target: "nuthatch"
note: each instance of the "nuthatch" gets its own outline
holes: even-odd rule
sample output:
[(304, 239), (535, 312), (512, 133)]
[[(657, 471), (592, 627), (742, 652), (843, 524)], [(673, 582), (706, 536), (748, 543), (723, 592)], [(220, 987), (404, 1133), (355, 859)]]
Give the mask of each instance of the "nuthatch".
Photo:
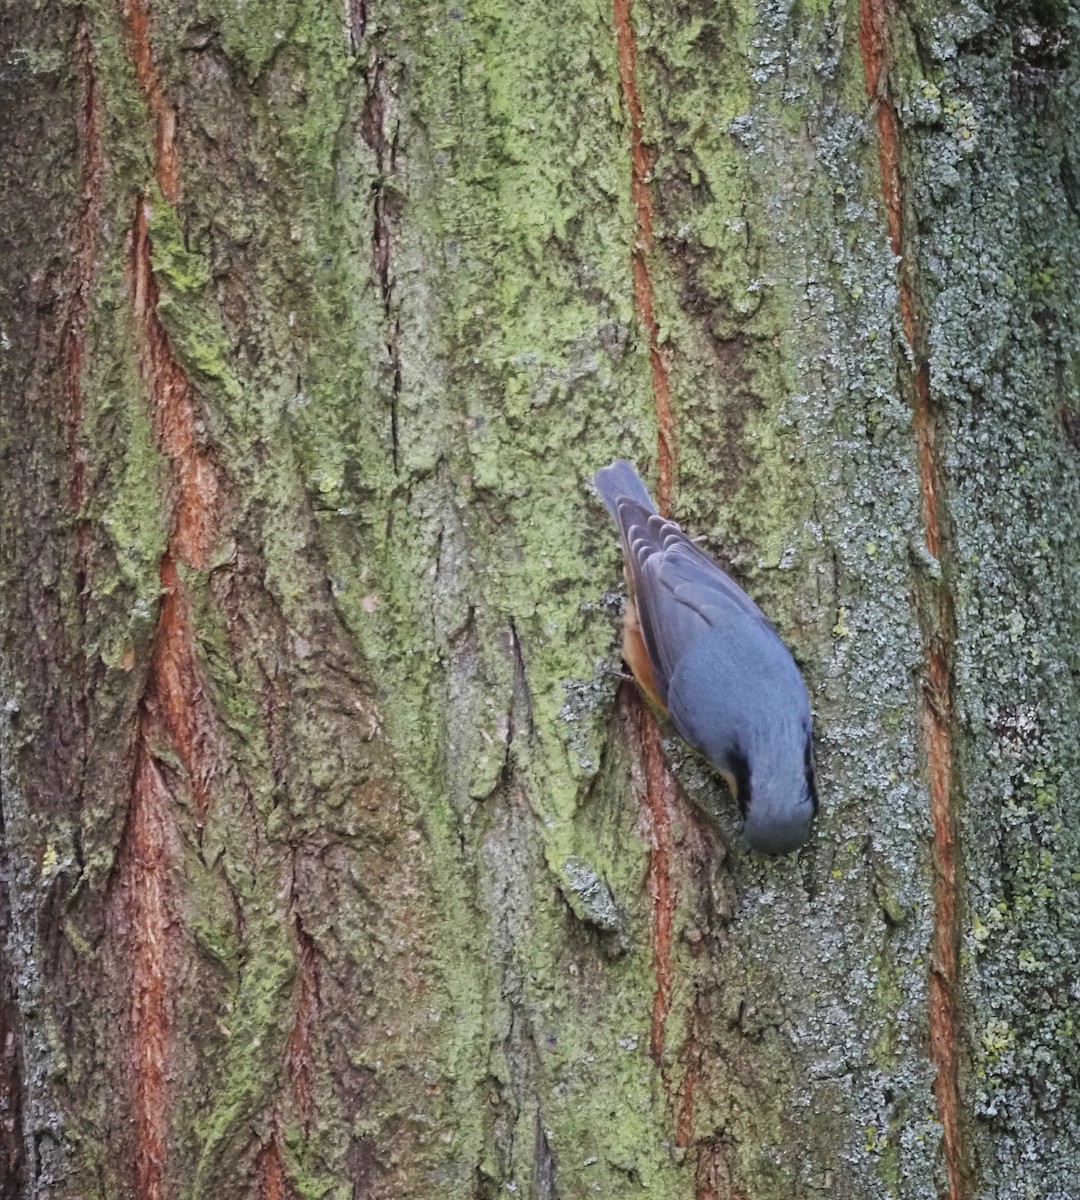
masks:
[(596, 473), (594, 484), (621, 533), (629, 597), (624, 623), (623, 655), (639, 686), (656, 707), (668, 714), (677, 732), (720, 771), (734, 795), (744, 819), (742, 835), (751, 848), (770, 855), (794, 851), (806, 841), (817, 805), (808, 693), (797, 666), (773, 625), (740, 587), (687, 537), (678, 524), (660, 516), (632, 464), (620, 459)]

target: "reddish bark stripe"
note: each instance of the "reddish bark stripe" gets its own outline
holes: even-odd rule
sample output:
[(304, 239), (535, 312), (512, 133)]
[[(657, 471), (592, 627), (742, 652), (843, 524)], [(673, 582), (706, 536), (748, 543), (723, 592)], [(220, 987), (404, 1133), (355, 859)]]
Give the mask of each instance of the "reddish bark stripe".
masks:
[(166, 100), (150, 42), (148, 13), (145, 0), (125, 0), (124, 11), (132, 46), (132, 55), (137, 80), (155, 122), (155, 153), (157, 182), (163, 196), (170, 204), (175, 204), (179, 196), (178, 160), (175, 141), (176, 129), (176, 111)]
[(167, 992), (169, 974), (167, 949), (170, 920), (168, 911), (167, 790), (146, 747), (146, 731), (141, 726), (131, 805), (122, 861), (120, 896), (129, 922), (132, 947), (131, 1012), (134, 1064), (135, 1175), (139, 1200), (160, 1200), (163, 1194), (167, 1131), (166, 1074), (170, 1022)]
[[(658, 427), (658, 478), (656, 494), (659, 509), (666, 514), (670, 509), (673, 469), (673, 424), (667, 368), (659, 346), (659, 330), (655, 315), (654, 293), (646, 259), (653, 241), (653, 203), (648, 178), (655, 156), (643, 139), (643, 115), (636, 79), (637, 47), (631, 16), (631, 0), (614, 0), (614, 19), (620, 88), (630, 121), (631, 149), (631, 196), (635, 217), (635, 237), (632, 252), (632, 273), (637, 314), (648, 338), (654, 403)], [(675, 901), (670, 862), (670, 815), (673, 799), (671, 778), (663, 758), (658, 729), (643, 701), (639, 703), (639, 731), (645, 779), (646, 802), (650, 812), (652, 842), (647, 883), (653, 900), (653, 934), (656, 982), (651, 1028), (652, 1057), (659, 1063), (663, 1055), (666, 1020), (670, 1006), (672, 989), (671, 934)]]
[(133, 236), (133, 305), (141, 343), (141, 364), (161, 444), (174, 467), (174, 486), (177, 496), (170, 546), (161, 563), (162, 600), (141, 712), (129, 831), (132, 860), (124, 895), (133, 915), (132, 1011), (137, 1184), (142, 1200), (159, 1200), (164, 1182), (168, 1101), (165, 1064), (169, 1048), (167, 984), (170, 978), (164, 917), (169, 887), (165, 842), (171, 796), (152, 759), (151, 746), (165, 739), (184, 765), (201, 824), (209, 809), (214, 719), (197, 664), (189, 612), (173, 551), (191, 566), (204, 565), (212, 542), (215, 515), (209, 505), (217, 499), (216, 476), (184, 468), (193, 454), (189, 432), (194, 427), (194, 406), (186, 380), (169, 352), (167, 339), (156, 314), (157, 288), (152, 275), (144, 205), (139, 203)]
[(288, 1192), (280, 1148), (276, 1139), (265, 1146), (258, 1156), (257, 1164), (258, 1180), (258, 1200), (287, 1200)]
[(305, 1131), (310, 1127), (313, 1109), (314, 1085), (311, 1058), (312, 1032), (317, 1018), (320, 1000), (319, 989), (319, 968), (314, 938), (305, 930), (296, 906), (297, 896), (297, 879), (294, 859), (292, 874), (293, 924), (297, 947), (299, 975), (299, 995), (296, 1012), (287, 1047), (286, 1064), (295, 1102)]
[(172, 826), (171, 793), (154, 760), (151, 747), (167, 740), (186, 769), (201, 820), (209, 805), (205, 746), (211, 718), (199, 680), (185, 600), (172, 558), (167, 554), (162, 565), (163, 598), (147, 684), (140, 712), (135, 771), (121, 875), (120, 902), (130, 929), (132, 1053), (137, 1194), (144, 1200), (159, 1200), (164, 1190), (169, 1104), (167, 1066), (170, 1045), (169, 984), (172, 975), (170, 858), (167, 841)]
[(173, 558), (168, 552), (162, 562), (160, 576), (164, 593), (145, 698), (146, 707), (162, 728), (170, 745), (185, 767), (200, 824), (205, 821), (210, 806), (209, 765), (216, 757), (216, 727), (213, 711), (203, 685), (201, 672), (196, 659), (187, 601)]
[(144, 383), (150, 396), (155, 428), (162, 449), (169, 459), (173, 474), (174, 520), (169, 549), (177, 559), (198, 568), (207, 566), (219, 524), (222, 491), (217, 468), (197, 434), (197, 409), (188, 379), (173, 355), (167, 335), (157, 314), (159, 289), (153, 272), (146, 203), (138, 202), (133, 233), (133, 270), (134, 304), (141, 342), (140, 364)]
[(312, 1113), (314, 1088), (310, 1058), (312, 1030), (316, 1014), (318, 985), (313, 945), (298, 929), (298, 943), (300, 976), (299, 999), (287, 1049), (287, 1067), (297, 1108), (305, 1129), (309, 1128)]
[(672, 999), (673, 973), (671, 947), (673, 922), (677, 897), (671, 876), (671, 828), (674, 805), (674, 788), (669, 769), (664, 759), (659, 730), (645, 702), (639, 698), (637, 702), (646, 798), (651, 820), (651, 850), (648, 873), (648, 884), (653, 903), (653, 940), (656, 983), (651, 1025), (651, 1053), (657, 1063), (661, 1063), (665, 1045), (666, 1022)]
[(653, 204), (649, 176), (655, 161), (655, 152), (645, 144), (643, 136), (643, 113), (637, 88), (636, 70), (637, 58), (636, 36), (631, 19), (632, 0), (614, 0), (614, 18), (620, 86), (629, 117), (632, 155), (631, 195), (635, 216), (635, 239), (632, 251), (632, 273), (638, 317), (648, 337), (653, 395), (658, 428), (657, 481), (656, 497), (659, 509), (665, 516), (670, 510), (674, 465), (674, 421), (671, 403), (669, 372), (660, 347), (659, 328), (655, 314), (654, 291), (648, 267), (647, 256), (653, 245)]
[[(916, 398), (914, 422), (918, 450), (925, 539), (928, 551), (936, 558), (940, 555), (941, 546), (936, 479), (939, 471), (935, 450), (928, 367), (924, 361), (919, 361), (916, 373)], [(906, 292), (910, 296), (910, 289), (901, 288), (902, 303)], [(915, 343), (912, 337), (908, 343), (914, 348)], [(914, 331), (914, 317), (911, 324)]]
[[(158, 442), (171, 467), (172, 528), (160, 571), (163, 594), (140, 717), (121, 900), (130, 923), (132, 1051), (136, 1186), (141, 1200), (159, 1200), (165, 1191), (169, 1096), (167, 1064), (170, 1052), (169, 987), (173, 965), (169, 934), (170, 872), (167, 839), (172, 823), (170, 791), (153, 758), (152, 746), (167, 743), (184, 766), (201, 825), (210, 809), (209, 783), (216, 760), (216, 723), (198, 665), (188, 605), (177, 564), (200, 568), (207, 566), (219, 523), (222, 490), (216, 467), (198, 438), (195, 401), (185, 374), (175, 358), (157, 312), (159, 289), (153, 274), (147, 203), (139, 198), (132, 231), (131, 298), (138, 339), (140, 372), (149, 401)], [(175, 137), (175, 111), (166, 103), (149, 42), (145, 0), (129, 0), (125, 9), (137, 78), (154, 119), (157, 181), (165, 201), (175, 203), (179, 192)], [(283, 1187), (274, 1193), (272, 1172), (267, 1196), (284, 1196)]]
[[(956, 999), (959, 975), (955, 819), (951, 803), (953, 771), (951, 689), (949, 657), (938, 636), (923, 634), (928, 676), (922, 714), (928, 767), (933, 843), (933, 925), (929, 1005), (930, 1053), (937, 1070), (934, 1091), (943, 1134), (948, 1200), (960, 1200), (965, 1191), (964, 1152), (959, 1117), (958, 1016)], [(899, 271), (899, 304), (904, 334), (915, 360), (913, 410), (926, 548), (936, 559), (941, 554), (940, 480), (941, 466), (936, 455), (929, 369), (923, 353), (910, 256), (905, 253), (903, 222), (904, 210), (899, 119), (888, 87), (888, 17), (885, 0), (860, 0), (860, 41), (867, 92), (876, 109), (881, 177), (890, 245), (901, 261)], [(931, 624), (944, 633), (952, 627), (951, 598), (941, 586)]]

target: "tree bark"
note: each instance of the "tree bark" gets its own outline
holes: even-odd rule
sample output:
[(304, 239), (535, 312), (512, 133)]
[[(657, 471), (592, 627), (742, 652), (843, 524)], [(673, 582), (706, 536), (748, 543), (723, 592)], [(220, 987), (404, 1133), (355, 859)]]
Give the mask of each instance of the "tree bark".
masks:
[[(209, 1197), (740, 1197), (1056, 1198), (1079, 1194), (1080, 678), (1080, 169), (1077, 7), (1058, 0), (977, 6), (633, 1), (536, 4), (121, 2), (12, 8), (5, 23), (2, 236), (0, 594), (0, 1200)], [(814, 697), (822, 810), (809, 847), (775, 862), (745, 850), (725, 788), (618, 679), (619, 551), (588, 478), (617, 455), (635, 459), (668, 509), (742, 580), (794, 648)]]

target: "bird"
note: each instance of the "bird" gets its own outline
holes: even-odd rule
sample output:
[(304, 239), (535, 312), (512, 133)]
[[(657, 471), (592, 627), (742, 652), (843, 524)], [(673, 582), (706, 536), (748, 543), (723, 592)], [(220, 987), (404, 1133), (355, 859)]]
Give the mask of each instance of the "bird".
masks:
[(724, 777), (742, 813), (742, 838), (753, 850), (770, 855), (787, 854), (806, 844), (818, 805), (809, 696), (797, 664), (774, 626), (738, 584), (688, 537), (677, 522), (660, 515), (632, 463), (619, 459), (595, 473), (594, 485), (620, 532), (628, 592), (624, 623), (623, 656), (642, 692), (692, 748), (704, 756)]

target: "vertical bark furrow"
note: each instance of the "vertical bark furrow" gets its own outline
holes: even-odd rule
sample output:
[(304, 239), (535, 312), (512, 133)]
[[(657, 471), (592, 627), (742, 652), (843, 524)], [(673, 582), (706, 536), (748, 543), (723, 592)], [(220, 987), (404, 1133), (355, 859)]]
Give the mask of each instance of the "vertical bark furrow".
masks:
[[(933, 913), (929, 1003), (930, 1055), (936, 1070), (934, 1092), (943, 1133), (943, 1148), (949, 1200), (959, 1200), (965, 1193), (964, 1149), (960, 1124), (957, 993), (959, 965), (958, 947), (956, 819), (952, 804), (954, 775), (951, 647), (955, 622), (947, 583), (938, 579), (934, 595), (919, 614), (923, 635), (925, 670), (922, 715), (932, 823)], [(888, 81), (888, 20), (886, 0), (862, 0), (860, 11), (860, 41), (867, 93), (875, 109), (882, 188), (890, 246), (899, 263), (899, 304), (903, 333), (913, 360), (913, 376), (910, 383), (925, 545), (934, 560), (943, 556), (941, 468), (935, 445), (936, 415), (932, 401), (929, 372), (916, 302), (912, 248), (906, 244), (900, 122)]]
[(169, 981), (175, 957), (171, 954), (175, 916), (170, 895), (169, 792), (147, 747), (147, 730), (143, 726), (140, 733), (129, 818), (122, 849), (119, 883), (115, 900), (119, 922), (127, 924), (127, 937), (131, 950), (130, 1001), (131, 1006), (134, 1119), (134, 1171), (137, 1193), (141, 1200), (163, 1200), (169, 1112), (167, 1077), (171, 1019)]
[(646, 797), (650, 818), (650, 849), (648, 880), (653, 915), (652, 936), (654, 956), (655, 987), (652, 1011), (650, 1042), (652, 1056), (658, 1065), (662, 1065), (665, 1045), (666, 1023), (671, 1004), (673, 985), (672, 932), (678, 894), (672, 874), (672, 821), (675, 799), (673, 778), (664, 757), (659, 728), (641, 695), (635, 695)]
[(169, 552), (175, 559), (197, 569), (207, 567), (220, 522), (223, 490), (217, 467), (203, 441), (193, 393), (186, 374), (174, 356), (167, 335), (158, 314), (159, 288), (153, 272), (148, 203), (141, 198), (137, 205), (133, 235), (133, 302), (140, 343), (140, 367), (145, 387), (150, 398), (156, 434), (172, 470), (173, 520), (169, 541)]
[(695, 1176), (695, 1187), (694, 1200), (746, 1200), (745, 1194), (740, 1190), (732, 1186), (723, 1151), (719, 1145), (704, 1144), (700, 1149)]
[[(131, 299), (139, 347), (139, 367), (158, 443), (170, 467), (171, 528), (160, 568), (162, 598), (139, 722), (135, 773), (119, 893), (131, 917), (131, 1001), (135, 1120), (135, 1170), (139, 1196), (155, 1200), (165, 1194), (170, 1110), (169, 1068), (172, 965), (169, 953), (178, 922), (171, 899), (173, 862), (166, 848), (174, 827), (172, 790), (154, 760), (163, 746), (182, 763), (201, 831), (211, 807), (210, 785), (218, 760), (216, 719), (197, 658), (190, 607), (180, 568), (206, 568), (220, 526), (222, 489), (218, 469), (204, 445), (190, 381), (174, 355), (158, 312), (160, 293), (153, 271), (149, 199), (138, 198), (132, 232)], [(146, 8), (142, 0), (132, 0), (126, 11), (136, 77), (155, 123), (155, 167), (158, 186), (166, 203), (174, 204), (179, 194), (175, 109), (166, 100), (151, 49)]]
[(176, 144), (176, 109), (166, 98), (150, 41), (148, 12), (145, 0), (126, 0), (124, 8), (136, 77), (155, 124), (155, 161), (157, 182), (163, 196), (168, 203), (175, 204), (179, 196), (179, 177)]
[(160, 445), (172, 469), (173, 515), (168, 547), (159, 569), (163, 595), (145, 699), (146, 708), (159, 720), (167, 740), (185, 767), (201, 824), (209, 811), (210, 751), (216, 736), (211, 704), (203, 684), (194, 645), (189, 608), (179, 570), (179, 564), (198, 569), (207, 566), (218, 528), (221, 490), (217, 468), (199, 442), (195, 404), (188, 379), (174, 357), (157, 313), (158, 287), (153, 274), (146, 202), (139, 200), (133, 235), (133, 304), (140, 340), (140, 367)]
[(347, 26), (350, 48), (354, 54), (358, 53), (362, 45), (367, 28), (370, 4), (368, 0), (349, 0), (346, 8)]
[(168, 1086), (172, 998), (170, 984), (176, 975), (175, 942), (179, 920), (172, 894), (173, 855), (168, 849), (173, 830), (172, 793), (153, 756), (164, 744), (183, 764), (201, 828), (210, 808), (211, 759), (206, 746), (215, 735), (195, 656), (187, 604), (172, 556), (168, 553), (162, 563), (161, 579), (164, 592), (145, 695), (141, 706), (131, 804), (122, 851), (117, 899), (121, 927), (128, 924), (127, 941), (131, 949), (129, 996), (132, 1036), (131, 1057), (133, 1078), (135, 1173), (140, 1197), (155, 1200), (164, 1195), (170, 1103)]
[[(399, 316), (395, 310), (395, 274), (394, 255), (397, 219), (397, 200), (389, 180), (396, 171), (397, 122), (393, 92), (386, 61), (375, 54), (369, 67), (367, 99), (361, 129), (364, 140), (374, 153), (378, 175), (373, 185), (372, 257), (385, 324), (385, 344), (391, 371), (391, 438), (394, 469), (399, 470), (399, 400), (402, 384), (400, 345), (401, 332)], [(359, 19), (366, 23), (366, 13)]]
[(281, 1150), (275, 1133), (275, 1138), (265, 1146), (258, 1156), (257, 1163), (258, 1189), (257, 1194), (258, 1200), (288, 1200), (289, 1194), (286, 1182)]
[(287, 1046), (286, 1064), (297, 1110), (306, 1133), (310, 1130), (313, 1111), (314, 1082), (311, 1058), (313, 1029), (318, 1016), (319, 1002), (319, 971), (314, 938), (305, 930), (297, 905), (295, 856), (294, 854), (293, 877), (293, 907), (292, 920), (297, 949), (299, 977), (297, 1006)]
[(637, 85), (637, 55), (636, 34), (633, 26), (631, 0), (614, 0), (614, 16), (620, 86), (630, 125), (631, 149), (631, 193), (635, 222), (635, 237), (632, 252), (632, 270), (637, 314), (648, 339), (654, 401), (658, 430), (656, 498), (660, 511), (666, 515), (670, 508), (674, 471), (674, 421), (671, 403), (669, 371), (660, 346), (660, 331), (655, 312), (654, 292), (648, 261), (653, 242), (654, 207), (649, 176), (655, 161), (655, 151), (645, 143), (643, 132), (644, 116)]
[[(75, 271), (66, 337), (66, 379), (69, 413), (72, 466), (70, 490), (71, 508), (77, 514), (84, 500), (86, 457), (78, 442), (84, 404), (81, 376), (85, 352), (85, 333), (97, 246), (97, 233), (101, 217), (103, 160), (102, 156), (100, 104), (92, 57), (92, 46), (85, 14), (80, 10), (77, 22), (75, 62), (79, 73), (82, 96), (76, 112), (77, 141), (80, 160), (80, 206), (75, 235)], [(83, 575), (85, 554), (85, 531), (80, 529), (78, 572)], [(81, 579), (77, 591), (83, 590)]]
[(220, 756), (218, 729), (196, 657), (188, 601), (172, 555), (166, 555), (161, 567), (162, 602), (144, 704), (148, 720), (143, 723), (144, 732), (163, 739), (183, 764), (200, 827), (206, 822), (211, 802), (210, 786), (215, 762)]
[[(637, 51), (631, 0), (614, 0), (614, 17), (620, 89), (629, 120), (631, 147), (631, 197), (635, 223), (631, 262), (637, 316), (648, 339), (653, 398), (658, 430), (656, 501), (662, 514), (670, 511), (674, 469), (673, 417), (667, 364), (661, 352), (653, 286), (647, 257), (652, 248), (654, 211), (649, 176), (655, 161), (655, 151), (645, 143), (643, 131), (644, 116), (637, 85)], [(647, 884), (652, 899), (655, 984), (650, 1034), (651, 1056), (662, 1066), (667, 1020), (672, 998), (673, 974), (671, 939), (677, 896), (672, 874), (671, 835), (674, 783), (662, 749), (659, 729), (640, 694), (635, 696), (651, 841)]]

